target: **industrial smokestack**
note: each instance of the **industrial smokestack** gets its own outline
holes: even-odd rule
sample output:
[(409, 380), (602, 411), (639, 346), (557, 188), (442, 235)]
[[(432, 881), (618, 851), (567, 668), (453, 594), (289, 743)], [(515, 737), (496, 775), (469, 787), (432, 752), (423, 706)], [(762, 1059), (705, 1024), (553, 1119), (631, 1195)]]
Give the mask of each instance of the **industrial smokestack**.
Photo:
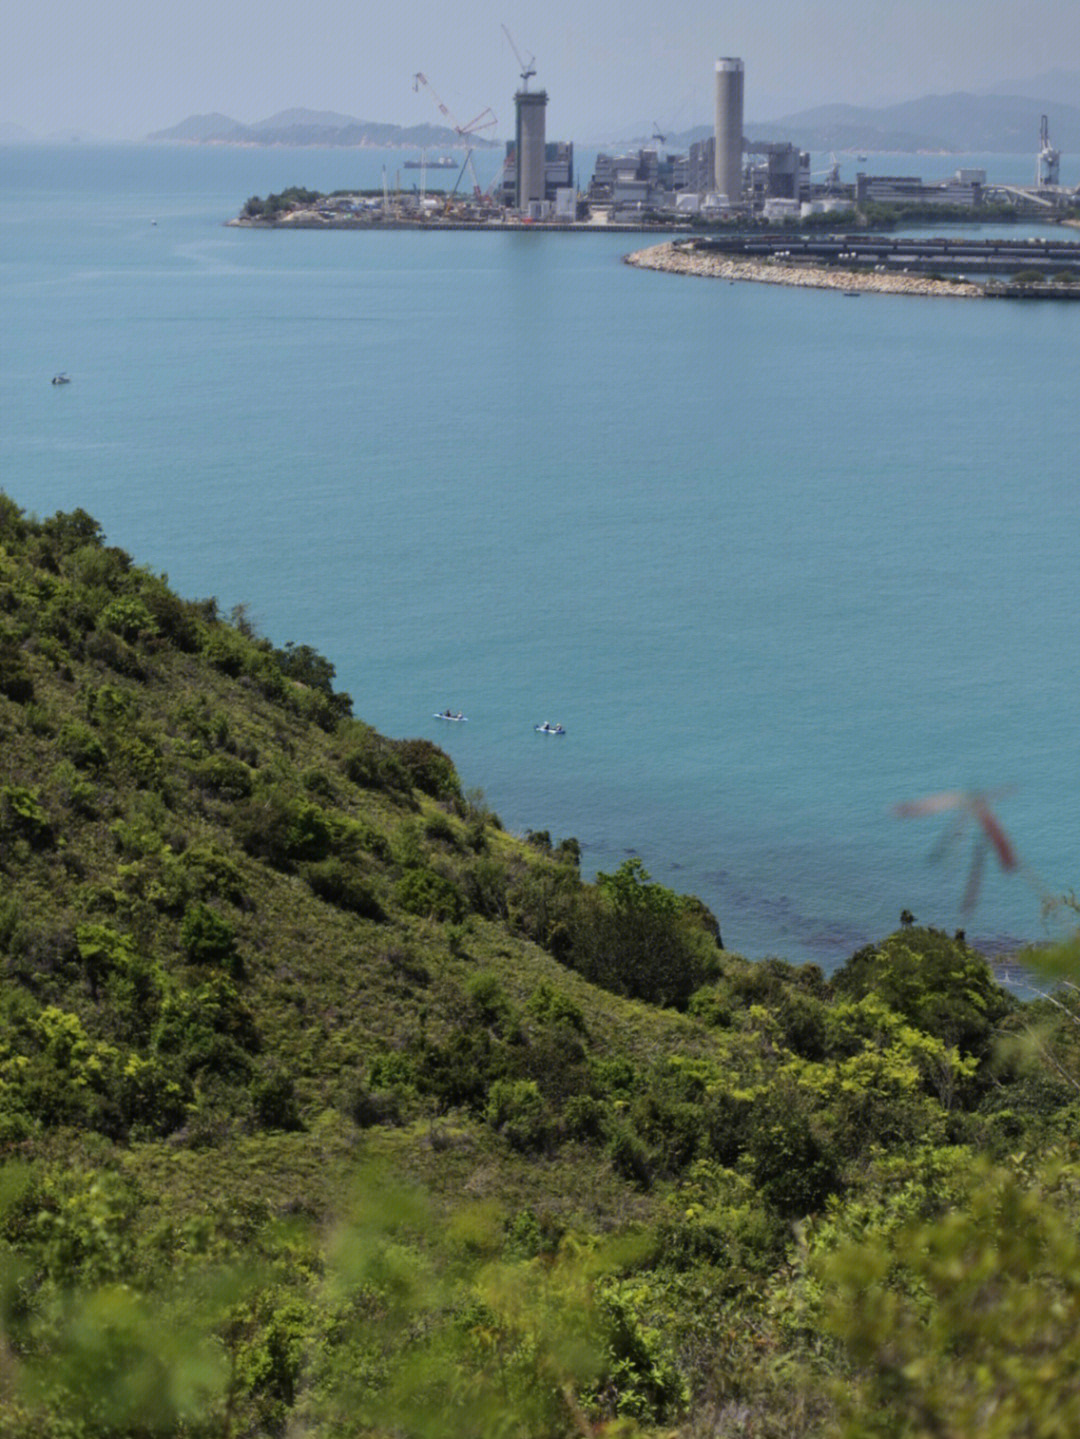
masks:
[(717, 192), (726, 196), (731, 203), (738, 203), (742, 197), (744, 98), (744, 62), (737, 58), (721, 58), (716, 61), (715, 136), (715, 184)]
[(516, 118), (516, 156), (517, 174), (515, 204), (519, 211), (527, 210), (530, 203), (544, 200), (546, 195), (546, 134), (545, 115), (548, 98), (546, 91), (528, 91), (523, 89), (515, 94)]

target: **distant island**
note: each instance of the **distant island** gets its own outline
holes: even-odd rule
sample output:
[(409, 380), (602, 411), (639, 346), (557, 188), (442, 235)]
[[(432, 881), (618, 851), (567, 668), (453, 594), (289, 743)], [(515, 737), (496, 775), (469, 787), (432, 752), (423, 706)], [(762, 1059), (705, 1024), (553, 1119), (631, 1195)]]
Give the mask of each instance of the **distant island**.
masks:
[[(746, 138), (751, 142), (782, 137), (811, 152), (944, 153), (1022, 153), (1035, 152), (1041, 114), (1047, 114), (1055, 146), (1067, 154), (1080, 153), (1080, 73), (1057, 71), (1025, 81), (1004, 82), (992, 92), (932, 95), (880, 107), (832, 103), (781, 115), (775, 119), (746, 123)], [(461, 139), (452, 128), (425, 124), (409, 127), (363, 120), (334, 112), (288, 109), (250, 125), (220, 113), (190, 116), (176, 125), (147, 135), (147, 141), (193, 144), (309, 147), (462, 148)], [(668, 149), (682, 149), (711, 134), (711, 125), (703, 124), (666, 136)], [(645, 139), (626, 136), (607, 145), (654, 144), (651, 127)], [(498, 143), (473, 136), (469, 143), (487, 148)]]
[[(205, 145), (230, 145), (294, 147), (391, 148), (412, 149), (433, 147), (442, 150), (462, 147), (462, 142), (456, 131), (449, 127), (424, 124), (407, 127), (392, 124), (365, 121), (341, 114), (301, 109), (289, 109), (250, 125), (217, 113), (191, 116), (173, 127), (155, 132), (146, 137), (148, 141)], [(475, 148), (489, 148), (494, 142), (473, 136), (469, 143)]]

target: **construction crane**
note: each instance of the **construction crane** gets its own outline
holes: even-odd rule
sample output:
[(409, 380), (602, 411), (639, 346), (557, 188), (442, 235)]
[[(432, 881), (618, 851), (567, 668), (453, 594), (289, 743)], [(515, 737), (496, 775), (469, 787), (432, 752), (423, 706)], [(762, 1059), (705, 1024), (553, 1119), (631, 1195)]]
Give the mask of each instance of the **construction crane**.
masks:
[(414, 77), (413, 91), (418, 93), (422, 85), (428, 91), (441, 114), (466, 147), (466, 156), (450, 197), (454, 195), (467, 167), (472, 179), (475, 199), (479, 200), (484, 197), (472, 159), (473, 147), (469, 138), (481, 135), (483, 131), (498, 126), (497, 118), (490, 108), (486, 108), (465, 125), (459, 124), (434, 90), (424, 73), (417, 72)]
[(658, 122), (654, 120), (654, 130), (651, 138), (658, 141), (662, 147), (666, 144), (666, 135), (660, 132), (659, 126)]
[(1037, 162), (1036, 175), (1036, 184), (1038, 188), (1056, 188), (1060, 182), (1060, 152), (1051, 145), (1049, 137), (1048, 116), (1044, 114), (1041, 118), (1040, 131), (1040, 149)]
[(503, 31), (519, 64), (523, 92), (528, 93), (528, 80), (536, 74), (535, 63), (535, 56), (530, 55), (527, 61), (523, 58), (506, 25), (502, 24)]
[(826, 194), (831, 196), (839, 193), (842, 187), (840, 164), (835, 153), (833, 151), (830, 155), (830, 163), (828, 168), (812, 172), (811, 179), (815, 179), (823, 175), (826, 177), (824, 188)]

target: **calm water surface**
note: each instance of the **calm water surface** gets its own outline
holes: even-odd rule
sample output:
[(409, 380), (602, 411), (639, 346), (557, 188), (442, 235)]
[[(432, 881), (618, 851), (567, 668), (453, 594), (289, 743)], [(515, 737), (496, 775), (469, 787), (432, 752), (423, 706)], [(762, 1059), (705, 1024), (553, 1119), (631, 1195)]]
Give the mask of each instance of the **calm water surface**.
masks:
[[(1, 484), (31, 512), (85, 506), (110, 536), (186, 593), (245, 603), (273, 641), (310, 642), (332, 659), (359, 715), (391, 734), (436, 738), (509, 827), (578, 835), (590, 873), (638, 852), (656, 879), (702, 895), (716, 910), (729, 948), (833, 965), (894, 926), (900, 909), (998, 946), (1041, 935), (1039, 895), (1077, 884), (1078, 496), (1080, 305), (1003, 305), (790, 291), (639, 273), (618, 263), (635, 240), (611, 236), (252, 233), (222, 228), (246, 197), (299, 182), (320, 188), (379, 183), (378, 155), (77, 148), (0, 152)], [(988, 872), (975, 914), (960, 913), (971, 837), (931, 864), (942, 824), (892, 818), (893, 803), (945, 788), (1015, 786), (999, 811), (1029, 866), (1024, 877)], [(465, 710), (469, 725), (441, 725), (431, 716), (446, 705)], [(534, 734), (544, 718), (566, 725), (564, 739)], [(47, 383), (58, 368), (75, 377), (62, 391)]]

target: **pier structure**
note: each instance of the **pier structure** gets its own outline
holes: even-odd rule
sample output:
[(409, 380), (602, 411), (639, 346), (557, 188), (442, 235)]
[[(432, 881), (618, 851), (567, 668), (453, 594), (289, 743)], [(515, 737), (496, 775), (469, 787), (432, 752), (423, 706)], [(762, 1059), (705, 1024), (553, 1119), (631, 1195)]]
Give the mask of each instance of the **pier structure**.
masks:
[(963, 278), (986, 277), (1008, 277), (1025, 272), (1049, 279), (1066, 272), (1075, 277), (1075, 289), (1080, 297), (1080, 242), (1045, 239), (976, 239), (957, 236), (925, 238), (901, 237), (878, 234), (830, 234), (814, 237), (788, 234), (711, 235), (687, 242), (700, 253), (768, 261), (781, 259), (788, 265), (829, 266), (857, 270), (963, 274)]

